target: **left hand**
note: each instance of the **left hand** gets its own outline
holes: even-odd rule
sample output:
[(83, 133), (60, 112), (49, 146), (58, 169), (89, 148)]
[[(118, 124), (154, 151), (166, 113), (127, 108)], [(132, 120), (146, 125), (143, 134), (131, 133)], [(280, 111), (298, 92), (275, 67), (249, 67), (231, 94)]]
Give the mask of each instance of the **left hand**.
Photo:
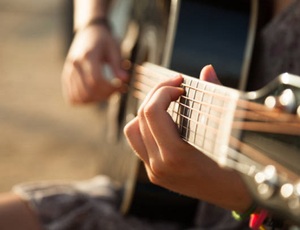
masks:
[[(144, 163), (149, 179), (153, 183), (182, 194), (195, 198), (204, 200), (215, 204), (224, 208), (233, 209), (239, 211), (244, 211), (249, 207), (252, 201), (244, 185), (239, 176), (236, 172), (221, 168), (213, 161), (205, 155), (181, 139), (176, 126), (169, 114), (166, 111), (171, 101), (177, 100), (179, 96), (183, 94), (183, 89), (179, 87), (182, 81), (182, 77), (178, 76), (160, 84), (150, 92), (138, 111), (138, 116), (125, 126), (124, 131), (129, 143), (137, 155)], [(203, 80), (208, 80), (215, 83), (219, 82), (213, 69), (212, 66), (207, 66), (202, 70), (200, 78)]]

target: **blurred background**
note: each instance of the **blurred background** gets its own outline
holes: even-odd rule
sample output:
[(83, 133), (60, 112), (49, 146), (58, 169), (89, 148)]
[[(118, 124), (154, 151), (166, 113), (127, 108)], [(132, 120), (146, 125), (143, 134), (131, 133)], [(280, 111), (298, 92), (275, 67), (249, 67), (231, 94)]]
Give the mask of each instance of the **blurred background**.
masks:
[(101, 116), (99, 116), (99, 109), (92, 106), (72, 107), (64, 102), (61, 92), (60, 76), (70, 37), (68, 22), (70, 16), (69, 1), (53, 0), (0, 0), (0, 192), (8, 191), (14, 184), (26, 181), (52, 179), (83, 179), (97, 174), (99, 167), (99, 156), (101, 128)]
[[(62, 97), (60, 77), (64, 61), (72, 35), (71, 16), (72, 10), (71, 0), (46, 0), (42, 1), (34, 0), (0, 0), (0, 192), (9, 191), (14, 184), (29, 181), (57, 179), (84, 179), (120, 168), (115, 159), (120, 158), (118, 147), (100, 140), (105, 139), (106, 110), (94, 105), (72, 107), (65, 102)], [(214, 65), (224, 83), (229, 82), (232, 86), (237, 85), (242, 62), (248, 26), (249, 7), (237, 0), (228, 7), (227, 2), (216, 0), (215, 5), (206, 0), (198, 1), (182, 1), (180, 17), (171, 66), (172, 69), (194, 76), (198, 76), (200, 68), (209, 63)], [(120, 160), (121, 167), (129, 168), (127, 164)], [(109, 164), (105, 155), (112, 156)], [(226, 60), (231, 59), (231, 64)], [(186, 44), (194, 44), (187, 47)]]

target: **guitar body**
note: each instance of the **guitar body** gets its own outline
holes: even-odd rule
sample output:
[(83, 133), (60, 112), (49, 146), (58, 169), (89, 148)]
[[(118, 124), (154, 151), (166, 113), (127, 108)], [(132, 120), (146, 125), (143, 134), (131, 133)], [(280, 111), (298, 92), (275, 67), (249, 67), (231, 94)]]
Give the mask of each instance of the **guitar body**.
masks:
[[(207, 64), (212, 64), (220, 75), (221, 81), (226, 85), (232, 87), (240, 87), (241, 77), (246, 82), (251, 57), (256, 28), (258, 2), (254, 0), (235, 0), (230, 3), (225, 0), (203, 1), (147, 0), (133, 0), (123, 1), (115, 1), (115, 6), (112, 12), (113, 21), (113, 27), (122, 41), (121, 47), (124, 58), (130, 63), (141, 64), (145, 62), (149, 62), (185, 73), (191, 76), (198, 76), (201, 68)], [(124, 213), (132, 213), (172, 220), (178, 220), (188, 224), (193, 220), (197, 204), (195, 200), (172, 193), (149, 183), (143, 166), (132, 151), (123, 136), (123, 128), (126, 123), (135, 116), (141, 102), (133, 96), (135, 78), (136, 78), (135, 68), (131, 67), (131, 80), (129, 93), (123, 95), (117, 94), (111, 97), (108, 110), (108, 146), (105, 155), (105, 164), (102, 168), (102, 173), (107, 174), (120, 183), (125, 189), (120, 210)], [(172, 214), (168, 211), (172, 209)]]
[[(224, 130), (217, 139), (223, 141), (212, 150), (210, 145), (201, 146), (197, 141), (197, 130), (191, 131), (200, 124), (193, 127), (187, 114), (193, 118), (192, 112), (184, 111), (184, 120), (173, 118), (178, 125), (182, 138), (219, 163), (220, 165), (240, 172), (249, 190), (260, 205), (299, 224), (300, 216), (300, 196), (299, 145), (300, 83), (298, 77), (284, 74), (262, 89), (254, 92), (244, 93), (233, 88), (244, 90), (246, 87), (258, 17), (258, 0), (232, 1), (230, 5), (227, 0), (201, 1), (151, 1), (127, 0), (129, 1), (116, 1), (119, 11), (112, 12), (119, 17), (114, 27), (120, 26), (118, 34), (122, 41), (122, 51), (124, 57), (130, 64), (131, 80), (128, 93), (122, 95), (116, 94), (111, 99), (109, 109), (108, 146), (102, 172), (109, 175), (124, 187), (123, 201), (120, 208), (123, 213), (133, 213), (149, 217), (181, 221), (186, 225), (192, 221), (197, 204), (195, 200), (180, 196), (149, 183), (143, 166), (131, 150), (123, 136), (123, 126), (135, 116), (142, 99), (136, 96), (136, 92), (145, 91), (136, 88), (135, 83), (145, 84), (144, 78), (150, 77), (146, 82), (151, 82), (149, 89), (162, 80), (159, 76), (175, 76), (170, 69), (192, 76), (197, 76), (200, 69), (207, 64), (212, 64), (226, 87), (218, 89), (214, 86), (205, 84), (201, 90), (197, 79), (191, 80), (187, 77), (184, 86), (187, 92), (190, 84), (201, 93), (192, 93), (193, 97), (184, 99), (189, 105), (191, 100), (210, 105), (214, 99), (209, 96), (203, 101), (201, 94), (227, 93), (232, 101), (226, 103), (218, 102), (217, 104), (232, 104), (224, 111), (231, 111), (231, 115), (226, 114), (226, 119), (232, 118), (223, 123), (230, 124), (217, 130)], [(197, 119), (209, 121), (210, 112), (203, 117), (196, 115)], [(288, 98), (288, 105), (280, 102), (281, 98)], [(219, 146), (227, 146), (228, 150), (224, 152)], [(142, 64), (147, 61), (153, 64)]]
[[(163, 61), (163, 55), (168, 32), (168, 25), (175, 22), (170, 22), (171, 0), (166, 0), (162, 1), (158, 0), (146, 0), (142, 1), (138, 0), (131, 0), (125, 1), (115, 1), (111, 15), (113, 27), (117, 35), (122, 42), (121, 47), (123, 58), (130, 63), (141, 63), (147, 60), (160, 65)], [(142, 193), (136, 193), (136, 188), (137, 182), (142, 177), (143, 183), (149, 184), (141, 166), (140, 162), (128, 145), (123, 135), (123, 128), (127, 122), (135, 116), (139, 105), (136, 99), (131, 97), (129, 92), (125, 94), (115, 94), (110, 99), (108, 107), (108, 131), (107, 129), (108, 143), (104, 158), (105, 165), (102, 166), (102, 173), (107, 174), (122, 185), (124, 189), (123, 199), (120, 208), (122, 213), (132, 212), (132, 207), (140, 207), (140, 204), (132, 205), (132, 199)], [(172, 12), (174, 21), (178, 17)], [(133, 82), (133, 73), (131, 79)], [(145, 201), (148, 199), (140, 199)]]

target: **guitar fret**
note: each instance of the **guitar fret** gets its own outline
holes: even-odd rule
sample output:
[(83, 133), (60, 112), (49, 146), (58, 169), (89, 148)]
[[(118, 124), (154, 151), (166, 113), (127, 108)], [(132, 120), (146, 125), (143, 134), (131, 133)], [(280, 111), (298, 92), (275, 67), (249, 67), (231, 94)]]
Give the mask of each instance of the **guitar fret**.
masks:
[[(184, 126), (182, 122), (179, 126), (185, 132), (183, 138), (188, 142), (199, 147), (203, 151), (215, 154), (222, 154), (222, 149), (227, 141), (227, 139), (221, 136), (226, 134), (229, 137), (230, 131), (226, 119), (228, 112), (233, 111), (227, 108), (234, 108), (235, 104), (226, 90), (223, 90), (212, 85), (207, 84), (195, 79), (195, 81), (189, 79), (184, 81), (184, 88), (186, 92), (184, 102), (182, 99), (189, 111), (184, 110), (184, 115), (179, 115), (185, 117), (184, 119), (188, 120), (188, 126)], [(225, 106), (230, 104), (233, 106)], [(227, 125), (226, 130), (224, 127)], [(188, 133), (188, 137), (186, 133)]]
[[(200, 104), (196, 102), (196, 96), (198, 91), (194, 90), (194, 92), (193, 90), (194, 94), (192, 98), (193, 100), (192, 99), (193, 103), (192, 101), (193, 105), (192, 108), (195, 108), (196, 104)], [(193, 133), (193, 139), (192, 139), (195, 144), (196, 142), (197, 131), (199, 126), (198, 127), (198, 122), (196, 122), (195, 127), (195, 131)], [(192, 120), (193, 118), (196, 114), (196, 119), (194, 120), (198, 121), (200, 113), (198, 112), (194, 112), (198, 110), (193, 110), (192, 114), (191, 118), (192, 116)], [(197, 81), (196, 84), (196, 88), (200, 87), (199, 86), (199, 81)]]
[(204, 97), (203, 85), (199, 83), (199, 89), (202, 91), (197, 91), (196, 95), (195, 96), (195, 100), (199, 101), (197, 103), (198, 107), (199, 106), (198, 110), (198, 114), (196, 119), (198, 127), (199, 128), (201, 128), (201, 131), (200, 129), (195, 133), (199, 132), (201, 139), (196, 138), (195, 144), (196, 143), (202, 147), (203, 149), (205, 136), (204, 134), (205, 132), (202, 126), (203, 126), (203, 122), (199, 121), (202, 119), (203, 115), (202, 109), (204, 105), (201, 103), (199, 102), (202, 102)]
[[(210, 119), (209, 115), (211, 110), (211, 106), (205, 105), (204, 108), (206, 112), (207, 115), (204, 117), (206, 126), (204, 133), (204, 138), (207, 139), (211, 133), (208, 129), (207, 127), (210, 127)], [(213, 144), (209, 142), (205, 141), (203, 146), (206, 151), (213, 152)], [(212, 103), (212, 99), (213, 101), (212, 95), (209, 94), (205, 94), (204, 97), (204, 101), (209, 103), (207, 104), (211, 105)], [(206, 84), (203, 90), (208, 91), (208, 87)], [(210, 89), (209, 91), (211, 91)]]
[[(257, 103), (252, 94), (248, 95), (236, 90), (202, 81), (183, 75), (183, 81), (182, 86), (185, 92), (176, 102), (172, 102), (168, 109), (170, 116), (175, 122), (179, 130), (182, 139), (196, 148), (216, 162), (220, 165), (229, 167), (251, 176), (262, 170), (263, 166), (269, 164), (275, 166), (278, 171), (279, 181), (285, 183), (297, 184), (299, 179), (298, 170), (298, 152), (300, 131), (299, 116), (287, 113), (278, 109), (271, 110), (262, 104)], [(134, 85), (137, 91), (132, 94), (140, 100), (144, 99), (147, 92), (158, 83), (170, 77), (178, 75), (178, 73), (169, 70), (149, 63), (140, 66), (137, 76), (138, 83)], [(285, 164), (281, 164), (274, 160), (272, 156), (280, 156), (285, 149), (289, 151), (289, 156), (293, 157), (294, 162), (286, 164), (285, 155), (277, 159), (282, 159)], [(276, 142), (278, 136), (284, 138), (287, 142)], [(287, 145), (292, 142), (297, 144), (296, 148), (291, 148)], [(276, 135), (275, 141), (269, 139), (269, 134)], [(300, 87), (300, 81), (297, 82), (298, 91)], [(292, 166), (290, 170), (286, 165)], [(257, 131), (260, 135), (255, 135)], [(271, 152), (276, 151), (276, 155)]]
[[(221, 86), (216, 85), (183, 75), (183, 81), (182, 86), (186, 93), (175, 102), (172, 102), (168, 108), (168, 112), (178, 127), (180, 134), (184, 140), (193, 145), (203, 152), (212, 156), (216, 159), (222, 159), (226, 158), (227, 151), (226, 148), (228, 145), (231, 132), (234, 114), (239, 96), (238, 91)], [(178, 75), (178, 73), (162, 68), (154, 66), (148, 63), (144, 66), (141, 66), (137, 74), (137, 79), (138, 83), (134, 86), (142, 93), (144, 89), (149, 92), (149, 88), (153, 88), (157, 83), (171, 77)], [(146, 87), (142, 86), (146, 83)]]
[(179, 111), (179, 106), (178, 102), (172, 102), (170, 106), (169, 105), (169, 110), (172, 106), (171, 112), (171, 116), (176, 124), (179, 122), (179, 113), (175, 111)]
[[(180, 97), (179, 102), (180, 100), (179, 106), (180, 104), (180, 109), (179, 111), (184, 115), (180, 117), (183, 119), (180, 119), (179, 129), (182, 137), (187, 140), (188, 140), (188, 130), (184, 127), (188, 127), (189, 125), (189, 118), (188, 113), (189, 115), (189, 111), (187, 108), (190, 106), (185, 106), (183, 105), (188, 105), (189, 101), (188, 102), (188, 97)], [(188, 95), (189, 93), (189, 88), (186, 87), (187, 86), (183, 85), (183, 89), (185, 90), (185, 94)]]

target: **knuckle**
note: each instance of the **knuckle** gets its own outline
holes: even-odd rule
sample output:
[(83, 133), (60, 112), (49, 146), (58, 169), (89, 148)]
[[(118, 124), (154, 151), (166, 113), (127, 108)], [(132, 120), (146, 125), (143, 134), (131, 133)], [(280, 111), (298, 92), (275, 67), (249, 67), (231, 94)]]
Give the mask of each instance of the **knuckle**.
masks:
[(165, 174), (165, 169), (163, 165), (159, 162), (152, 159), (150, 159), (149, 164), (149, 166), (151, 170), (151, 174), (149, 178), (149, 179), (152, 183), (159, 184), (161, 180), (161, 178), (164, 178)]
[(90, 60), (93, 56), (93, 50), (87, 50), (87, 51), (83, 53), (81, 57), (78, 59), (85, 60)]
[(149, 174), (148, 172), (148, 177), (150, 182), (156, 185), (160, 185), (161, 184), (159, 179), (151, 172)]
[(67, 97), (67, 99), (66, 99), (68, 103), (72, 105), (76, 105), (80, 103), (80, 100), (76, 99), (78, 98), (71, 97)]
[(150, 118), (151, 119), (156, 113), (157, 109), (155, 105), (156, 104), (153, 104), (149, 102), (150, 103), (146, 104), (143, 110), (143, 113), (146, 118)]
[(124, 135), (129, 138), (135, 133), (135, 128), (133, 126), (132, 122), (130, 122), (126, 124), (123, 130)]
[(73, 99), (73, 98), (69, 100), (70, 104), (74, 105), (78, 105), (84, 103), (84, 101), (80, 99)]
[(68, 65), (69, 66), (72, 68), (78, 68), (80, 65), (80, 61), (81, 63), (80, 59), (71, 58), (67, 58), (66, 62)]
[(147, 174), (150, 182), (156, 185), (162, 185), (161, 179), (153, 172), (151, 171), (152, 172), (148, 172)]
[(69, 64), (74, 67), (78, 67), (81, 66), (84, 61), (86, 61), (90, 60), (93, 56), (93, 55), (92, 51), (87, 51), (83, 52), (79, 54), (69, 55), (66, 60), (68, 64)]
[(93, 99), (90, 95), (84, 94), (82, 94), (82, 95), (74, 97), (74, 96), (69, 98), (70, 103), (74, 105), (88, 103), (93, 101)]

